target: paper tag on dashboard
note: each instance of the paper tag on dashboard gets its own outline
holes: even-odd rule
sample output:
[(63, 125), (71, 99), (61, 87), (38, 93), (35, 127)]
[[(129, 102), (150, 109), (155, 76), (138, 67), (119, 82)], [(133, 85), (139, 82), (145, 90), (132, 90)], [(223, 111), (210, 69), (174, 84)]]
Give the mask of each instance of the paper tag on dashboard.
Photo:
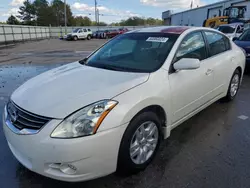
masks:
[(145, 41), (152, 42), (159, 42), (163, 43), (167, 42), (169, 38), (163, 37), (150, 37)]

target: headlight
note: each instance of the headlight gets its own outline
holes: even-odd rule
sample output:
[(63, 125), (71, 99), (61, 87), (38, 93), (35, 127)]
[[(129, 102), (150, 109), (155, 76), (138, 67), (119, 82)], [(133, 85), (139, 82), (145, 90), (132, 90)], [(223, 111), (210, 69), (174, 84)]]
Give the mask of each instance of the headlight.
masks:
[(100, 125), (103, 120), (107, 115), (118, 103), (117, 101), (105, 100), (103, 100), (85, 107), (74, 113), (68, 117), (61, 123), (57, 126), (55, 130), (52, 132), (51, 137), (56, 138), (73, 138), (85, 136), (95, 134)]

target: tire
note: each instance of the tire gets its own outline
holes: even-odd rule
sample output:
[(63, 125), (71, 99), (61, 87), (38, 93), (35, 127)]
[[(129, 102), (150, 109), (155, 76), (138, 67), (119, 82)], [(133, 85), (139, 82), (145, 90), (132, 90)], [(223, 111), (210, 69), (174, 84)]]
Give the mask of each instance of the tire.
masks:
[(241, 74), (239, 70), (237, 69), (236, 69), (232, 76), (232, 78), (231, 78), (227, 93), (226, 98), (225, 96), (222, 100), (226, 102), (230, 102), (230, 101), (234, 100), (234, 99), (236, 96), (238, 92), (240, 86)]
[(73, 38), (74, 41), (77, 41), (78, 39), (77, 35), (76, 37), (75, 35)]
[(87, 37), (87, 40), (90, 40), (91, 38), (91, 36), (89, 34)]
[[(119, 151), (117, 167), (117, 171), (116, 172), (120, 175), (127, 175), (135, 173), (145, 169), (150, 163), (154, 157), (159, 147), (162, 136), (161, 129), (161, 122), (156, 114), (152, 112), (143, 112), (135, 117), (130, 123), (125, 132), (122, 139)], [(143, 126), (145, 128), (144, 137), (143, 134)], [(141, 155), (142, 152), (147, 155)], [(140, 161), (140, 156), (144, 156), (144, 158), (142, 157)], [(150, 132), (155, 134), (149, 135)]]

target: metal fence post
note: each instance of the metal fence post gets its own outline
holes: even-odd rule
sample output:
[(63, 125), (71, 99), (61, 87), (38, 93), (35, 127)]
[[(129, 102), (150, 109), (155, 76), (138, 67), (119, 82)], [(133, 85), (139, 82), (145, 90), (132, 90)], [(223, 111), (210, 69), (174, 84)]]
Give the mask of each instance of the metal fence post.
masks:
[(13, 40), (13, 43), (15, 43), (15, 36), (14, 32), (13, 25), (11, 27)]
[(24, 41), (24, 39), (22, 26), (20, 26), (21, 30), (22, 40), (23, 43)]
[(42, 27), (40, 27), (40, 34), (41, 38), (39, 39), (43, 39), (42, 31)]
[(35, 31), (36, 39), (37, 41), (37, 34), (36, 27), (34, 27)]
[(2, 24), (3, 33), (5, 41), (4, 40), (5, 44), (6, 46), (7, 44), (6, 36), (5, 29), (5, 28)]
[(30, 26), (28, 27), (29, 31), (30, 40), (32, 40), (31, 37)]
[(51, 39), (51, 34), (52, 36), (51, 31), (51, 23), (49, 26), (49, 39)]

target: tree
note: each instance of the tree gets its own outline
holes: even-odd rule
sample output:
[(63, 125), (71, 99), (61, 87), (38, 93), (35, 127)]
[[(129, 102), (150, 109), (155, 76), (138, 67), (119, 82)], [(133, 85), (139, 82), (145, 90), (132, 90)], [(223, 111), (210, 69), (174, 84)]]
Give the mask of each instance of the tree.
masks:
[(11, 15), (7, 20), (6, 23), (12, 25), (19, 25), (20, 23), (15, 16)]
[[(51, 5), (54, 15), (52, 22), (53, 22), (53, 25), (61, 26), (64, 25), (64, 3), (60, 0), (53, 0)], [(67, 3), (66, 8), (67, 20), (67, 24), (68, 26), (72, 26), (74, 24), (74, 20), (72, 12), (69, 5)]]
[(24, 24), (30, 25), (34, 25), (35, 21), (34, 21), (36, 17), (36, 13), (34, 5), (28, 0), (26, 0), (25, 2), (24, 0), (23, 6), (20, 7), (18, 13), (20, 14), (17, 17), (24, 21)]
[(107, 26), (107, 23), (103, 22), (99, 22), (99, 24), (97, 25), (102, 26)]
[(44, 26), (49, 26), (47, 25), (51, 24), (51, 18), (54, 16), (53, 11), (49, 5), (48, 1), (46, 0), (35, 0), (33, 3), (34, 9), (35, 7), (36, 21), (37, 25)]
[(92, 22), (90, 18), (86, 16), (84, 17), (80, 16), (76, 16), (74, 19), (74, 25), (77, 26), (89, 26), (93, 23)]
[(124, 21), (122, 19), (121, 24), (123, 26), (134, 26), (145, 25), (145, 19), (138, 17), (132, 17), (128, 18), (128, 19)]

